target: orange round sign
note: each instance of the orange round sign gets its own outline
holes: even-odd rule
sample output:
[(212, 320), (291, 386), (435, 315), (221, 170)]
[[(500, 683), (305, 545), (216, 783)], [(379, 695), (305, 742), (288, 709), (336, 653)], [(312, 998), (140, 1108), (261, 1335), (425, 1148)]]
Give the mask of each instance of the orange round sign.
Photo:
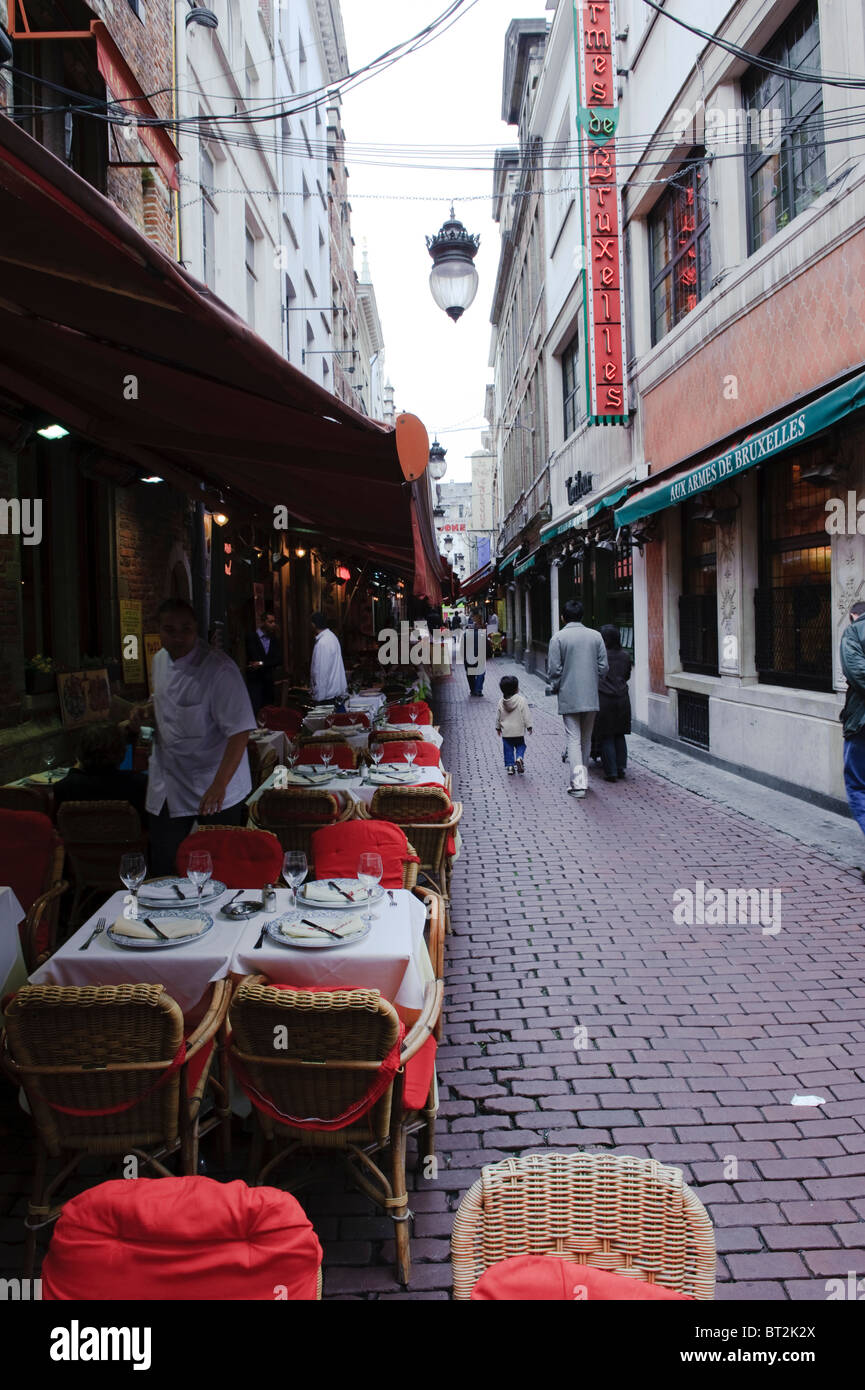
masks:
[(420, 419), (413, 415), (404, 413), (397, 416), (395, 429), (397, 451), (401, 469), (407, 481), (414, 481), (423, 475), (428, 463), (430, 447), (427, 431)]

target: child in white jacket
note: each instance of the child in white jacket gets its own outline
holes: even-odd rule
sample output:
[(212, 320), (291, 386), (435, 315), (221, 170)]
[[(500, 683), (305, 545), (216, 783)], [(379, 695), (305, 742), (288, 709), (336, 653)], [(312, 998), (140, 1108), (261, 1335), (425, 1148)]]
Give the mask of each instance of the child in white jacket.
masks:
[(519, 684), (516, 677), (506, 676), (500, 680), (501, 699), (498, 705), (496, 717), (496, 728), (502, 739), (505, 766), (509, 775), (514, 776), (515, 771), (524, 774), (525, 735), (532, 732), (529, 706), (525, 697), (519, 693)]

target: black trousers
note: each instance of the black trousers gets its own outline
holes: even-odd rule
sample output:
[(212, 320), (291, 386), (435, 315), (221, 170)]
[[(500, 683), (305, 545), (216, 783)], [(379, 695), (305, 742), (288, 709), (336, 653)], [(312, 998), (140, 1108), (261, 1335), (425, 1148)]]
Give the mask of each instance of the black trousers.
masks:
[(148, 813), (150, 875), (155, 877), (175, 875), (177, 850), (190, 831), (196, 820), (203, 825), (244, 825), (248, 817), (248, 809), (245, 802), (241, 801), (234, 806), (209, 816), (197, 816), (193, 815), (173, 817), (168, 813), (167, 802), (159, 814)]

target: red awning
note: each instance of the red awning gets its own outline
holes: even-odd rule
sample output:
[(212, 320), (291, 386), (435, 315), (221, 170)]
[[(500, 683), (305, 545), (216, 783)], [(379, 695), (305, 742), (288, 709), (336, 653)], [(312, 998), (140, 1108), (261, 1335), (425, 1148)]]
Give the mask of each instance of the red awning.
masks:
[(221, 490), (230, 490), (225, 503), (265, 521), (275, 505), (358, 555), (422, 580), (430, 597), (439, 600), (441, 573), (428, 557), (437, 550), (426, 481), (405, 486), (393, 430), (360, 414), (308, 379), (259, 338), (229, 308), (142, 235), (114, 205), (5, 117), (0, 118), (0, 388), (9, 401), (44, 411), (85, 440), (213, 505)]
[(460, 598), (471, 598), (488, 589), (494, 575), (495, 567), (494, 563), (488, 563), (460, 584)]

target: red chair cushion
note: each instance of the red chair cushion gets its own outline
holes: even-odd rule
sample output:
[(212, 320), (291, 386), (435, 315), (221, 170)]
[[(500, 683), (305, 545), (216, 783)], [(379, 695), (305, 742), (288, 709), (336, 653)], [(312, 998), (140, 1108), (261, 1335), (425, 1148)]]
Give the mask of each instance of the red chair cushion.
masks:
[(384, 753), (383, 762), (399, 762), (406, 761), (406, 753), (415, 752), (415, 766), (440, 766), (440, 754), (438, 749), (431, 743), (418, 740), (392, 740), (381, 744)]
[[(355, 765), (355, 757), (354, 750), (346, 744), (331, 744), (332, 751), (331, 766), (338, 766), (343, 769), (352, 769)], [(315, 743), (304, 746), (297, 760), (299, 764), (310, 765), (321, 765), (321, 757), (320, 748)], [(327, 739), (321, 741), (326, 743)]]
[(42, 1270), (42, 1298), (54, 1301), (235, 1301), (314, 1300), (322, 1248), (307, 1217), (293, 1196), (269, 1187), (250, 1188), (242, 1181), (223, 1183), (201, 1176), (110, 1180), (73, 1198), (62, 1208)]
[(403, 1102), (406, 1111), (416, 1111), (425, 1108), (431, 1086), (437, 1050), (436, 1038), (430, 1036), (422, 1047), (409, 1061), (405, 1067)]
[(388, 707), (388, 723), (402, 724), (411, 722), (411, 714), (413, 710), (417, 715), (417, 723), (423, 725), (431, 725), (433, 721), (431, 709), (425, 701), (405, 704), (394, 704)]
[(365, 852), (379, 852), (383, 865), (382, 887), (400, 890), (403, 885), (403, 865), (408, 862), (419, 862), (418, 858), (409, 853), (407, 837), (400, 827), (387, 821), (375, 820), (353, 820), (334, 826), (328, 826), (314, 831), (311, 837), (311, 851), (317, 879), (325, 879), (356, 876), (360, 855)]
[(471, 1293), (471, 1300), (484, 1301), (694, 1301), (692, 1296), (655, 1285), (647, 1284), (636, 1279), (549, 1256), (534, 1255), (506, 1259), (490, 1267), (478, 1280)]
[(282, 731), (292, 734), (297, 734), (302, 724), (303, 714), (296, 709), (271, 706), (264, 706), (259, 712), (259, 717), (263, 722), (265, 727), (271, 730)]
[(47, 890), (52, 857), (55, 848), (61, 841), (49, 817), (39, 812), (2, 810), (0, 812), (0, 883), (11, 888), (26, 914), (36, 899)]
[(178, 848), (176, 860), (176, 872), (181, 875), (186, 873), (191, 851), (209, 851), (213, 862), (213, 878), (224, 882), (227, 888), (242, 888), (257, 887), (267, 882), (276, 882), (281, 872), (283, 860), (283, 852), (279, 839), (264, 831), (216, 828), (190, 834), (183, 840)]

